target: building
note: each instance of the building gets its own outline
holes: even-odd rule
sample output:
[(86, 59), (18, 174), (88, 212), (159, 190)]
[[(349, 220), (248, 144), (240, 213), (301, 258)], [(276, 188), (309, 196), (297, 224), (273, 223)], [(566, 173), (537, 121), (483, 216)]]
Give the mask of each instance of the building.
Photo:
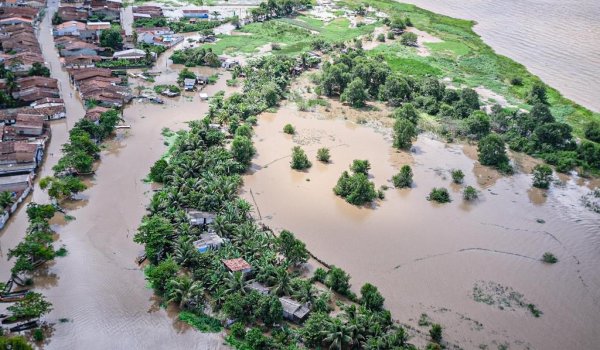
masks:
[(21, 141), (8, 141), (6, 142), (0, 142), (0, 176), (19, 174), (27, 174), (33, 172), (41, 161), (43, 154), (43, 150), (40, 144), (34, 143), (29, 143)]
[(270, 289), (262, 284), (256, 281), (254, 281), (245, 286), (249, 289), (252, 290), (264, 295), (268, 295), (270, 291)]
[(282, 305), (283, 309), (283, 318), (293, 322), (299, 323), (305, 320), (310, 312), (310, 310), (306, 304), (302, 304), (288, 297), (281, 297), (279, 299)]
[(200, 235), (200, 239), (193, 242), (194, 247), (200, 252), (203, 253), (209, 250), (218, 250), (225, 241), (224, 239), (215, 233), (211, 232), (205, 233)]
[(17, 114), (16, 121), (12, 126), (18, 136), (42, 136), (44, 129), (44, 125), (43, 116), (40, 114)]
[(68, 21), (61, 24), (55, 26), (53, 30), (53, 36), (80, 36), (82, 32), (86, 30), (86, 24), (81, 22), (76, 21)]
[(200, 9), (186, 9), (188, 10), (183, 10), (183, 17), (186, 18), (191, 18), (208, 19), (209, 17), (209, 12), (208, 10)]
[(196, 83), (196, 79), (194, 79), (186, 78), (188, 79), (184, 79), (184, 89), (187, 91), (193, 91), (195, 88)]
[(123, 59), (133, 61), (138, 61), (142, 60), (146, 58), (146, 53), (144, 50), (138, 49), (129, 49), (125, 50), (119, 51), (113, 54), (113, 59), (117, 60), (119, 59)]
[(87, 110), (85, 115), (84, 118), (95, 123), (98, 123), (102, 114), (106, 112), (112, 110), (109, 108), (98, 106), (92, 108)]
[(21, 192), (28, 188), (32, 185), (32, 178), (31, 174), (19, 174), (21, 175), (4, 176), (0, 177), (0, 192), (9, 192), (14, 193)]
[(251, 265), (242, 258), (236, 258), (234, 259), (222, 260), (222, 261), (227, 269), (231, 272), (243, 272), (241, 273), (246, 274), (251, 273), (252, 269)]
[(193, 210), (188, 210), (186, 216), (187, 214), (188, 222), (193, 226), (203, 226), (211, 224), (216, 216), (216, 214), (212, 213)]

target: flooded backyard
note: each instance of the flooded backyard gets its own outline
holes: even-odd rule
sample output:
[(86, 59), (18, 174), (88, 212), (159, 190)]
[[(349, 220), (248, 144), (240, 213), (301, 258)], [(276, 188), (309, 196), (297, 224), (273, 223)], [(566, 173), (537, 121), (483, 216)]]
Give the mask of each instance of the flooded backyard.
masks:
[[(445, 144), (422, 134), (409, 154), (392, 149), (388, 128), (357, 125), (341, 118), (330, 119), (325, 113), (299, 112), (290, 104), (275, 114), (270, 113), (260, 116), (254, 140), (257, 151), (251, 175), (245, 177), (244, 196), (259, 208), (254, 214), (274, 230), (287, 229), (296, 233), (316, 256), (349, 272), (356, 292), (364, 282), (371, 282), (380, 288), (394, 317), (415, 327), (421, 313), (444, 325), (445, 339), (464, 348), (478, 348), (480, 344), (509, 344), (511, 349), (588, 349), (597, 343), (596, 325), (600, 308), (600, 274), (597, 269), (600, 259), (599, 217), (579, 204), (581, 195), (589, 191), (588, 187), (576, 185), (577, 180), (569, 178), (546, 193), (531, 190), (531, 175), (520, 173), (507, 178), (477, 164), (475, 147)], [(386, 198), (372, 207), (354, 207), (335, 195), (332, 190), (338, 178), (354, 159), (368, 159), (372, 167), (370, 174), (377, 188), (387, 184)], [(451, 184), (450, 169), (462, 169), (465, 174), (465, 185), (474, 185), (480, 192), (480, 199), (472, 203), (463, 202), (461, 185)], [(290, 170), (291, 147), (301, 145), (314, 164), (306, 173)], [(411, 164), (414, 174), (413, 189), (395, 190), (389, 179), (405, 164)], [(441, 205), (428, 202), (426, 198), (432, 187), (447, 186), (453, 199), (452, 203)], [(321, 147), (330, 147), (332, 163), (324, 164), (316, 160), (316, 150)], [(539, 258), (547, 251), (555, 254), (561, 262), (554, 265), (543, 264)], [(524, 304), (533, 304), (544, 314), (536, 319)], [(296, 135), (283, 134), (283, 126), (288, 123), (295, 125)], [(483, 290), (486, 298), (474, 297), (474, 292)], [(529, 159), (519, 159), (525, 169)]]

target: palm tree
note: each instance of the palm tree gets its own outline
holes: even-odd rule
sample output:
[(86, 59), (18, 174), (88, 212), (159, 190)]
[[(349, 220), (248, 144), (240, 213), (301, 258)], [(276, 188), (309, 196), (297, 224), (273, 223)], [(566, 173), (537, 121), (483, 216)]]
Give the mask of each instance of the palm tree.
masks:
[(246, 293), (246, 282), (244, 279), (244, 275), (239, 271), (234, 272), (229, 272), (224, 281), (225, 287), (225, 294), (233, 294), (237, 292), (244, 294)]
[(304, 303), (313, 304), (317, 297), (317, 291), (315, 287), (310, 283), (301, 283), (299, 287), (293, 294), (294, 298), (299, 301)]
[(291, 279), (285, 267), (278, 267), (272, 281), (273, 288), (271, 292), (278, 296), (288, 295), (292, 293)]
[(341, 350), (348, 346), (352, 344), (352, 339), (348, 328), (341, 320), (337, 318), (333, 318), (330, 322), (326, 330), (324, 330), (325, 334), (324, 342), (329, 343), (329, 349), (336, 350)]
[(14, 201), (13, 197), (11, 192), (5, 191), (4, 191), (0, 193), (0, 208), (4, 209), (5, 208), (11, 205)]
[(192, 306), (196, 306), (203, 300), (204, 289), (199, 281), (194, 281), (190, 278), (184, 275), (183, 277), (177, 278), (170, 281), (170, 288), (169, 302), (178, 302), (181, 309), (186, 309)]
[(180, 266), (189, 267), (193, 263), (195, 258), (198, 253), (197, 253), (196, 249), (192, 243), (192, 238), (186, 238), (182, 236), (179, 239), (175, 248), (174, 255), (175, 260)]

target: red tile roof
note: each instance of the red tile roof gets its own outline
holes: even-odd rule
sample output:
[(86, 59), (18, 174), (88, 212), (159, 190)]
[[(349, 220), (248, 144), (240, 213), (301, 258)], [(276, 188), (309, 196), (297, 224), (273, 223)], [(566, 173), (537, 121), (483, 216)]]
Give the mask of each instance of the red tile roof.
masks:
[(246, 270), (251, 268), (251, 265), (242, 258), (237, 258), (235, 259), (223, 260), (223, 262), (228, 269), (233, 272)]

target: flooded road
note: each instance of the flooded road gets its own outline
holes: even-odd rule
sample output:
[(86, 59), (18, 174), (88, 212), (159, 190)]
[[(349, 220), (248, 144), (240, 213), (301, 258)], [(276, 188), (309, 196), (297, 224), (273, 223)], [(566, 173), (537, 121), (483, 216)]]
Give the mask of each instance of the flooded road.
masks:
[[(115, 138), (105, 143), (95, 175), (86, 180), (90, 188), (81, 194), (81, 200), (66, 204), (68, 214), (75, 217), (75, 221), (51, 220), (58, 236), (57, 247), (65, 245), (69, 253), (65, 258), (58, 258), (34, 278), (34, 284), (53, 304), (54, 310), (44, 319), (53, 325), (52, 335), (45, 342), (43, 349), (174, 349), (216, 349), (225, 348), (221, 334), (203, 334), (176, 320), (177, 311), (160, 308), (134, 259), (144, 249), (131, 241), (152, 194), (149, 184), (143, 182), (151, 166), (166, 150), (160, 131), (166, 127), (174, 130), (185, 129), (187, 121), (198, 119), (208, 110), (208, 103), (200, 101), (197, 93), (191, 93), (168, 101), (160, 106), (137, 101), (124, 110), (124, 121), (132, 128), (118, 130)], [(53, 138), (47, 152), (54, 155), (48, 157), (41, 171), (42, 176), (52, 174), (51, 168), (60, 156), (60, 146), (67, 140), (69, 127), (85, 114), (83, 108), (70, 86), (67, 73), (61, 69), (51, 36), (49, 20), (56, 9), (56, 3), (52, 3), (41, 26), (40, 40), (45, 56), (52, 68), (52, 76), (60, 80), (62, 94), (67, 105), (67, 120), (52, 123)], [(2, 263), (0, 269), (2, 276), (8, 276), (11, 263), (5, 263), (7, 251), (18, 243), (25, 231), (27, 224), (24, 205), (2, 232)], [(175, 83), (178, 72), (169, 65), (167, 51), (158, 62), (165, 72), (155, 80), (159, 83)], [(227, 90), (225, 76), (216, 83), (204, 90), (210, 95), (220, 90)], [(48, 200), (37, 186), (32, 199), (42, 203)], [(196, 69), (206, 74), (215, 73), (209, 69)], [(136, 84), (152, 86), (143, 82), (130, 82)]]
[(428, 10), (458, 18), (474, 20), (479, 23), (473, 28), (482, 38), (489, 45), (497, 52), (525, 65), (531, 72), (539, 76), (543, 81), (557, 89), (568, 98), (599, 113), (600, 111), (600, 26), (597, 21), (600, 17), (600, 2), (596, 0), (506, 0), (502, 1), (462, 0), (403, 0), (399, 2), (411, 3)]
[[(598, 340), (596, 323), (600, 320), (600, 272), (597, 268), (600, 263), (600, 217), (586, 210), (579, 203), (580, 196), (590, 190), (570, 179), (563, 185), (553, 187), (547, 194), (531, 190), (530, 176), (522, 173), (503, 178), (494, 171), (480, 166), (472, 159), (475, 147), (448, 145), (424, 136), (419, 137), (412, 153), (398, 152), (391, 147), (391, 136), (385, 127), (370, 128), (339, 119), (331, 120), (319, 113), (302, 113), (287, 105), (276, 114), (266, 114), (260, 117), (254, 140), (258, 152), (253, 164), (254, 173), (244, 177), (245, 197), (252, 202), (251, 190), (265, 224), (276, 230), (286, 228), (296, 233), (316, 256), (349, 272), (356, 292), (365, 281), (376, 284), (386, 298), (386, 305), (399, 320), (415, 326), (422, 312), (444, 326), (444, 338), (467, 349), (478, 348), (483, 343), (494, 349), (500, 344), (509, 344), (512, 349), (592, 349)], [(338, 178), (354, 159), (368, 159), (373, 167), (370, 173), (377, 188), (382, 185), (390, 186), (383, 201), (378, 201), (374, 208), (356, 207), (335, 196), (332, 190)], [(503, 306), (474, 301), (473, 289), (482, 287), (497, 300), (511, 299), (503, 289), (523, 294), (519, 301), (535, 304), (544, 314), (537, 319), (522, 305)], [(474, 185), (480, 192), (480, 199), (470, 204), (462, 201), (461, 186), (451, 184), (450, 169), (462, 169), (465, 174), (465, 185)], [(301, 145), (314, 165), (306, 173), (290, 170), (290, 156), (293, 145)], [(405, 164), (411, 164), (414, 174), (413, 189), (395, 190), (389, 179)], [(429, 203), (426, 198), (432, 188), (442, 186), (448, 188), (454, 202), (443, 205)], [(332, 164), (316, 162), (316, 150), (321, 147), (330, 147)], [(557, 265), (546, 265), (539, 260), (546, 251), (552, 252), (561, 260)], [(292, 136), (282, 133), (283, 125), (293, 124), (298, 133)]]

